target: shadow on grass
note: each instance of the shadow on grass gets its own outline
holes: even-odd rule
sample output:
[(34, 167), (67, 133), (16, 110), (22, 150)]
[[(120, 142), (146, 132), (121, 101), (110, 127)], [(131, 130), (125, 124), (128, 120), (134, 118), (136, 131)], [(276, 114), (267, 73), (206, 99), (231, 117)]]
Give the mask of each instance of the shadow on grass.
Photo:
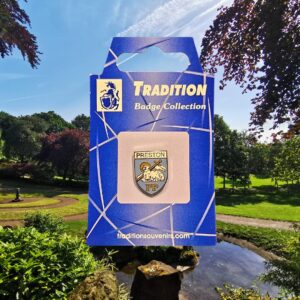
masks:
[(17, 179), (13, 180), (7, 179), (1, 179), (0, 184), (0, 196), (6, 196), (10, 194), (14, 194), (16, 192), (16, 188), (21, 188), (21, 194), (28, 194), (34, 196), (42, 196), (51, 198), (63, 194), (74, 194), (79, 195), (87, 192), (87, 190), (81, 187), (75, 188), (77, 187), (62, 187), (50, 185), (41, 184), (33, 183), (32, 181), (25, 179)]
[(283, 205), (300, 206), (300, 186), (298, 185), (290, 186), (289, 188), (285, 187), (281, 188), (277, 190), (274, 186), (266, 186), (268, 185), (247, 189), (239, 188), (234, 190), (228, 189), (225, 190), (221, 189), (217, 190), (216, 195), (216, 201), (217, 205), (230, 206), (234, 207), (234, 206), (242, 204), (255, 204), (263, 202), (267, 202), (273, 204)]

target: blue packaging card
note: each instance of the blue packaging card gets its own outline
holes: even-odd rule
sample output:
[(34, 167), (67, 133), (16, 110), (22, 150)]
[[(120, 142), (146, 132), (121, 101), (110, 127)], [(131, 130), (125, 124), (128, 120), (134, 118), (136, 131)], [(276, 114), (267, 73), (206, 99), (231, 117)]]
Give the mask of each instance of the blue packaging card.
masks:
[[(91, 118), (90, 149), (89, 201), (87, 243), (91, 246), (101, 245), (105, 246), (156, 245), (215, 245), (216, 240), (213, 145), (214, 87), (213, 77), (203, 73), (193, 39), (188, 37), (168, 38), (128, 38), (118, 37), (113, 39), (102, 75), (90, 75), (90, 114)], [(184, 72), (121, 72), (117, 65), (119, 56), (124, 53), (139, 53), (152, 46), (159, 47), (163, 52), (187, 54), (190, 64)], [(157, 147), (159, 140), (168, 140), (169, 135), (171, 141), (169, 150)], [(185, 199), (178, 198), (167, 195), (179, 195), (184, 189)], [(181, 135), (186, 146), (181, 147)], [(178, 159), (181, 150), (184, 161)], [(126, 189), (125, 179), (129, 182)], [(117, 197), (122, 190), (122, 197)], [(184, 133), (177, 136), (173, 133)]]

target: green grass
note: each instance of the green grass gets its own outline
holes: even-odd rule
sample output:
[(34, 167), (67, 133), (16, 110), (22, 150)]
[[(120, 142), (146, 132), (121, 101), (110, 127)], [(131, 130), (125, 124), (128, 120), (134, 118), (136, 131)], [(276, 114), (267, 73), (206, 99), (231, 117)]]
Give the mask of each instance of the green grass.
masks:
[(0, 209), (3, 208), (23, 208), (39, 206), (44, 206), (54, 204), (56, 204), (60, 202), (61, 201), (57, 199), (47, 198), (43, 198), (36, 201), (26, 203), (24, 202), (20, 202), (10, 203), (0, 204)]
[[(244, 188), (237, 188), (234, 192), (230, 192), (230, 190), (222, 190), (222, 178), (216, 177), (215, 181), (217, 190), (216, 197), (216, 209), (217, 213), (222, 214), (241, 216), (255, 218), (276, 220), (296, 222), (300, 222), (300, 194), (299, 187), (293, 187), (288, 191), (285, 189), (276, 189), (271, 179), (272, 178), (258, 178), (254, 176), (251, 176), (251, 190), (244, 190)], [(226, 187), (231, 188), (229, 184)]]
[[(277, 190), (274, 186), (274, 184), (270, 178), (259, 178), (252, 176), (251, 179), (252, 182), (251, 189), (246, 191), (242, 188), (237, 188), (234, 193), (227, 190), (218, 189), (216, 197), (217, 213), (256, 218), (298, 222), (300, 221), (300, 192), (291, 189), (289, 193), (284, 189)], [(43, 208), (43, 211), (48, 212), (61, 217), (71, 215), (86, 213), (88, 200), (84, 190), (80, 189), (63, 188), (43, 185), (38, 185), (23, 181), (1, 180), (0, 186), (1, 190), (0, 195), (0, 201), (14, 198), (14, 191), (17, 187), (21, 187), (21, 197), (38, 197), (50, 199), (55, 202), (55, 197), (68, 197), (78, 199), (77, 203), (63, 207), (57, 208)], [(11, 212), (5, 211), (0, 211), (0, 220), (22, 219), (26, 212), (33, 212), (42, 208), (33, 208), (37, 203), (33, 204), (27, 204), (24, 210)], [(216, 189), (222, 187), (222, 178), (216, 176)], [(26, 205), (20, 203), (20, 208)], [(44, 203), (42, 199), (39, 204)], [(229, 183), (226, 187), (230, 188)]]
[[(275, 188), (275, 184), (272, 178), (260, 178), (253, 175), (250, 176), (251, 183), (250, 187), (251, 185), (252, 188), (266, 186)], [(218, 176), (216, 176), (215, 179), (215, 187), (216, 189), (220, 189), (223, 188), (223, 178)], [(232, 188), (231, 180), (230, 180), (226, 178), (225, 183), (226, 181), (226, 188)], [(282, 181), (279, 181), (278, 183), (279, 185), (283, 185), (286, 183)], [(242, 186), (238, 184), (238, 186), (242, 187)]]
[(217, 213), (222, 214), (232, 215), (256, 218), (289, 221), (295, 222), (300, 220), (300, 197), (297, 193), (292, 195), (284, 192), (263, 193), (249, 192), (245, 193), (237, 192), (233, 194), (223, 193), (217, 193), (216, 200), (217, 207), (216, 208)]
[(287, 258), (288, 254), (286, 248), (287, 243), (292, 237), (299, 236), (299, 233), (294, 231), (280, 230), (265, 228), (248, 226), (232, 224), (225, 223), (218, 221), (217, 224), (217, 232), (220, 233), (237, 238), (246, 240), (267, 251), (273, 252), (275, 254)]
[(81, 220), (79, 221), (69, 221), (65, 222), (66, 230), (67, 233), (74, 236), (83, 237), (85, 236), (85, 232), (87, 228), (87, 220)]
[[(13, 195), (14, 191), (17, 187), (21, 188), (21, 197), (25, 198), (28, 197), (41, 197), (42, 202), (44, 198), (51, 199), (51, 201), (60, 201), (54, 198), (57, 197), (62, 197), (73, 198), (78, 200), (78, 202), (74, 204), (56, 208), (42, 208), (43, 212), (50, 213), (61, 217), (71, 215), (75, 215), (85, 213), (87, 212), (88, 198), (85, 190), (73, 188), (64, 188), (42, 185), (33, 184), (27, 181), (21, 180), (17, 181), (9, 180), (1, 180), (0, 187), (1, 188), (0, 195), (0, 199), (11, 199)], [(36, 211), (41, 210), (41, 207), (37, 208), (33, 208), (28, 202), (25, 207), (19, 211), (12, 211), (0, 210), (0, 220), (16, 220), (23, 219), (26, 213), (31, 213)], [(35, 202), (35, 206), (38, 201)]]
[[(88, 200), (88, 198), (86, 194), (79, 195), (75, 194), (62, 194), (57, 196), (64, 197), (73, 198), (78, 200), (78, 202), (74, 204), (65, 206), (64, 207), (50, 208), (49, 209), (45, 208), (42, 209), (44, 213), (50, 213), (56, 216), (63, 217), (63, 216), (74, 215), (85, 213), (87, 212)], [(32, 213), (41, 209), (41, 208), (24, 208), (24, 210), (20, 211), (0, 211), (0, 220), (16, 220), (23, 219), (26, 213)]]

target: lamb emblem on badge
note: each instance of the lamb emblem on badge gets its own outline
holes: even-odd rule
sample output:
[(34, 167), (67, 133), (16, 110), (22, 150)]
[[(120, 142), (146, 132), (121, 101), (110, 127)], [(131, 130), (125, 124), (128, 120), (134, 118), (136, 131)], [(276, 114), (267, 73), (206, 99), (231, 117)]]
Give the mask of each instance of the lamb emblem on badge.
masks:
[(134, 153), (134, 162), (135, 180), (140, 190), (146, 194), (150, 196), (154, 196), (162, 190), (166, 183), (167, 179), (167, 151), (163, 150), (161, 151), (143, 151)]

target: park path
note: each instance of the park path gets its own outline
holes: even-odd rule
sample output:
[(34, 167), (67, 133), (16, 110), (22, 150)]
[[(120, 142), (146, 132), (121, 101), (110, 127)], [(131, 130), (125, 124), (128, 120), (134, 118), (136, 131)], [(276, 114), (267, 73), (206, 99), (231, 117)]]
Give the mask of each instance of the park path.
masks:
[[(222, 222), (241, 225), (261, 227), (268, 228), (279, 229), (292, 230), (293, 222), (280, 221), (261, 219), (252, 218), (236, 216), (231, 215), (217, 214), (217, 220)], [(71, 205), (77, 202), (77, 200), (72, 198), (61, 197), (57, 197), (60, 201), (59, 203), (43, 206), (33, 206), (29, 208), (31, 209), (54, 208), (63, 207), (67, 205)], [(63, 220), (70, 221), (74, 221), (87, 220), (87, 213), (65, 216)], [(15, 226), (18, 225), (22, 225), (22, 220), (0, 220), (0, 225), (4, 226), (7, 225)], [(0, 206), (1, 210), (14, 211), (24, 210), (24, 208), (1, 208), (1, 204)], [(23, 202), (31, 202), (35, 200), (40, 200), (37, 198), (30, 198)], [(8, 201), (4, 201), (1, 203), (5, 203)], [(300, 221), (296, 223), (300, 225)]]
[(217, 220), (222, 222), (227, 223), (242, 225), (251, 226), (268, 228), (279, 229), (292, 230), (292, 226), (296, 223), (299, 224), (299, 222), (276, 221), (274, 220), (260, 219), (244, 217), (236, 216), (231, 215), (217, 214)]
[[(74, 204), (78, 202), (78, 200), (72, 198), (62, 197), (58, 197), (54, 198), (59, 200), (59, 202), (54, 204), (44, 205), (43, 204), (34, 206), (14, 207), (1, 207), (1, 204), (4, 204), (11, 203), (11, 200), (8, 200), (1, 202), (0, 206), (0, 210), (5, 211), (22, 211), (25, 209), (30, 209), (45, 208), (43, 209), (54, 208), (65, 207), (65, 206)], [(24, 204), (28, 203), (33, 202), (40, 200), (40, 198), (35, 197), (31, 197), (18, 203), (26, 205)]]
[[(291, 222), (279, 221), (252, 218), (235, 216), (229, 215), (217, 214), (217, 220), (222, 222), (234, 224), (251, 226), (278, 229), (293, 230), (292, 226), (296, 223)], [(64, 218), (66, 221), (87, 220), (87, 214), (77, 214), (79, 215), (75, 215), (65, 216)]]

